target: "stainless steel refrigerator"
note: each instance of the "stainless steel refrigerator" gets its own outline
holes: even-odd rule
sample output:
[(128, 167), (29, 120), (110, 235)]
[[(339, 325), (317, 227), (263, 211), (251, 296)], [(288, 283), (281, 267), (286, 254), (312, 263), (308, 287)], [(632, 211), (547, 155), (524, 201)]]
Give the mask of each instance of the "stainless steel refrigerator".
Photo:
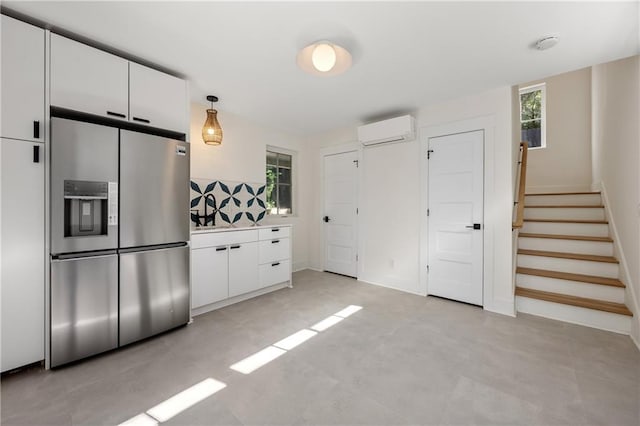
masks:
[(189, 322), (189, 221), (188, 217), (189, 147), (184, 141), (101, 125), (53, 117), (51, 128), (51, 367), (57, 366), (137, 341)]

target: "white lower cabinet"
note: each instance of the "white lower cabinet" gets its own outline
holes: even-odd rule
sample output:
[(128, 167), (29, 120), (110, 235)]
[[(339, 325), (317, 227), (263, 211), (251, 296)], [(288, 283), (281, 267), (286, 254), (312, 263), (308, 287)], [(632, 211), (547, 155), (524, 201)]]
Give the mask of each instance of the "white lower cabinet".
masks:
[(258, 280), (258, 242), (252, 242), (250, 243), (237, 244), (229, 246), (229, 297), (232, 297), (251, 292), (260, 288)]
[(291, 252), (289, 227), (261, 227), (257, 229), (196, 233), (192, 234), (191, 249), (192, 275), (192, 308), (198, 314), (213, 309), (225, 300), (248, 294), (264, 288), (287, 282), (291, 283)]
[(267, 287), (288, 280), (291, 273), (290, 260), (283, 260), (281, 261), (276, 261), (259, 266), (260, 287)]
[(192, 280), (193, 286), (191, 296), (193, 308), (203, 306), (223, 300), (229, 297), (229, 285), (228, 281), (229, 275), (228, 252), (228, 247), (218, 247), (202, 248), (192, 250)]
[(44, 359), (45, 281), (44, 178), (44, 144), (0, 138), (1, 204), (0, 226), (2, 258), (0, 267), (2, 287), (1, 308), (1, 368), (3, 372), (12, 369)]

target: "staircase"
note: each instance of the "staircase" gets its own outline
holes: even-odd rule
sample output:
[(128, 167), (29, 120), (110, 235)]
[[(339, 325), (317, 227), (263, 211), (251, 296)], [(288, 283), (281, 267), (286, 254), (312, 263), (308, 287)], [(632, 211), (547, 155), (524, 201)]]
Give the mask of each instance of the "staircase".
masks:
[(517, 311), (627, 334), (630, 330), (632, 313), (624, 304), (625, 286), (619, 279), (619, 261), (614, 257), (613, 240), (610, 235), (600, 192), (575, 192), (568, 193), (526, 194), (524, 202), (524, 223), (518, 237), (516, 280), (516, 307)]

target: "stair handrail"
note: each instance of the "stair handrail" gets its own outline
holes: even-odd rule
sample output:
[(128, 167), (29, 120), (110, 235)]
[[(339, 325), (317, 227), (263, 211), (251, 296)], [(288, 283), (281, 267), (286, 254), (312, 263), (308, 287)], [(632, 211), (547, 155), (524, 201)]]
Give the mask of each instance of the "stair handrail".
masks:
[(520, 142), (520, 152), (518, 164), (517, 181), (517, 190), (516, 199), (514, 202), (514, 211), (515, 219), (512, 223), (512, 229), (518, 229), (522, 228), (524, 220), (524, 201), (525, 197), (526, 175), (527, 164), (528, 146), (528, 142)]

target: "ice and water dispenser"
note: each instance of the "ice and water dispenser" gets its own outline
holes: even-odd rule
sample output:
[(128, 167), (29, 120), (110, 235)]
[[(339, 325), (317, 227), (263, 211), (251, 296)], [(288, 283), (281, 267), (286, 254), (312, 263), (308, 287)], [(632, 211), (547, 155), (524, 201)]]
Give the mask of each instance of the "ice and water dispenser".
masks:
[(69, 180), (64, 180), (64, 237), (71, 237), (103, 235), (107, 235), (108, 225), (108, 201), (109, 197), (108, 186), (108, 182), (100, 182)]

